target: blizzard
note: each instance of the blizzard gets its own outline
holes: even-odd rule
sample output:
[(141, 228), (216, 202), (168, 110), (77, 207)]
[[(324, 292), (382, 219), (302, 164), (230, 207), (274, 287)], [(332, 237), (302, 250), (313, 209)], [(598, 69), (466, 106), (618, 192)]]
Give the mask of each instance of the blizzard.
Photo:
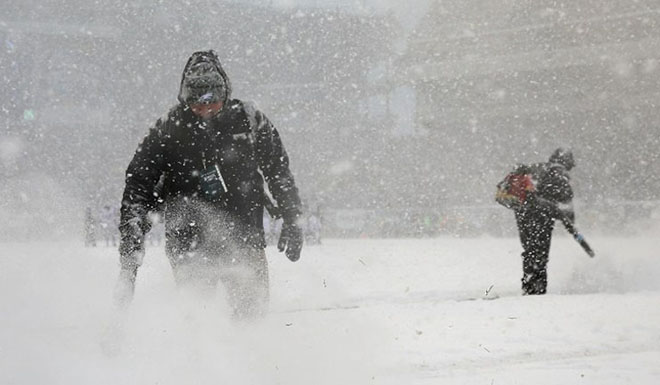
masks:
[[(0, 384), (476, 384), (660, 384), (660, 261), (657, 230), (630, 237), (590, 237), (597, 256), (590, 259), (571, 238), (556, 229), (550, 257), (548, 295), (522, 297), (519, 287), (521, 271), (520, 245), (518, 238), (327, 239), (320, 245), (307, 245), (299, 262), (291, 263), (271, 245), (267, 249), (270, 266), (271, 292), (270, 312), (265, 318), (250, 322), (232, 321), (221, 285), (214, 293), (176, 288), (162, 246), (150, 246), (138, 277), (135, 299), (127, 313), (119, 314), (112, 307), (112, 292), (119, 269), (116, 247), (84, 248), (79, 241), (63, 242), (3, 243), (0, 252)], [(117, 349), (111, 351), (103, 347), (109, 343)]]

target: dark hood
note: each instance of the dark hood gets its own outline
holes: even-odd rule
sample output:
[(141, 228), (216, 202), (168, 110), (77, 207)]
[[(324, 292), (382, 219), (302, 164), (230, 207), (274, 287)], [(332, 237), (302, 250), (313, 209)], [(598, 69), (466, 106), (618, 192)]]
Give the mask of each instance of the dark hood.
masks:
[(564, 166), (567, 170), (571, 170), (575, 166), (575, 162), (573, 154), (570, 149), (561, 148), (557, 148), (549, 158), (549, 163), (554, 164), (558, 164)]
[(187, 62), (183, 70), (178, 99), (182, 104), (188, 104), (191, 99), (196, 99), (202, 96), (206, 93), (210, 93), (226, 104), (231, 98), (232, 89), (230, 80), (222, 67), (219, 59), (216, 53), (212, 50), (206, 51), (198, 51), (193, 53)]

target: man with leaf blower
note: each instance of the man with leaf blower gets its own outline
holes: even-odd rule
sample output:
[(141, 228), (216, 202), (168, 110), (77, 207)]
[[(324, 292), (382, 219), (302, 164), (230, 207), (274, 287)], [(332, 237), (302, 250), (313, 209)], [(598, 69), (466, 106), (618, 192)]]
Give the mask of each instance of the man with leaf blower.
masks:
[(575, 166), (573, 154), (569, 149), (558, 148), (551, 155), (548, 162), (517, 166), (498, 186), (496, 198), (497, 202), (514, 211), (523, 249), (522, 257), (523, 265), (522, 289), (524, 295), (541, 295), (547, 292), (547, 267), (552, 236), (555, 220), (560, 220), (591, 257), (595, 254), (574, 226), (575, 217), (572, 205), (573, 193), (570, 183), (569, 171)]

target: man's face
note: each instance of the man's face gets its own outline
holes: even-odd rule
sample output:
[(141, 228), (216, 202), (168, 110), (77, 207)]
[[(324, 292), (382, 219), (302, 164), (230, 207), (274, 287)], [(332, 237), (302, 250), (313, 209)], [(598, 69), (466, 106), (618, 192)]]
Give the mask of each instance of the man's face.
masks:
[(214, 103), (208, 103), (190, 104), (189, 106), (194, 114), (204, 120), (207, 120), (218, 114), (223, 107), (223, 101), (219, 101)]

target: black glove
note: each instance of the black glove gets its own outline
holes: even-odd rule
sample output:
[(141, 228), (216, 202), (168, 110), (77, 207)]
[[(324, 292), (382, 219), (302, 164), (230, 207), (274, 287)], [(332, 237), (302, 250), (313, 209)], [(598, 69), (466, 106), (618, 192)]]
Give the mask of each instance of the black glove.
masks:
[(287, 250), (285, 253), (288, 259), (294, 262), (299, 259), (303, 243), (303, 236), (302, 229), (294, 222), (289, 222), (285, 221), (282, 226), (281, 234), (279, 239), (278, 246), (279, 252)]
[(144, 233), (134, 220), (120, 227), (121, 236), (119, 248), (121, 270), (115, 288), (115, 303), (118, 309), (126, 309), (132, 300), (135, 288), (135, 281), (138, 268), (141, 266), (145, 254), (144, 243)]
[(575, 221), (575, 212), (571, 209), (567, 209), (565, 210), (561, 210), (563, 216), (568, 219), (571, 223), (574, 223)]
[(120, 233), (121, 233), (119, 246), (120, 262), (122, 268), (130, 269), (139, 267), (142, 263), (145, 254), (144, 247), (144, 233), (137, 221), (134, 221), (123, 224), (120, 228)]
[(117, 308), (122, 310), (127, 308), (132, 301), (134, 294), (137, 271), (138, 267), (136, 266), (130, 267), (126, 266), (122, 266), (115, 286), (114, 295), (115, 304)]

